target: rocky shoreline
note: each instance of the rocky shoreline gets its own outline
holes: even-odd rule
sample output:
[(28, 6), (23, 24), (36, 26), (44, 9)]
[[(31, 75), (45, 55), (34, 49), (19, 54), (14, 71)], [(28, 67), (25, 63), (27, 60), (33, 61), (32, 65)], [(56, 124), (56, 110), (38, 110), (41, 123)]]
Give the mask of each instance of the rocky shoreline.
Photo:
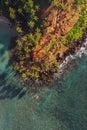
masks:
[[(40, 89), (44, 87), (48, 87), (51, 88), (53, 87), (53, 83), (56, 82), (57, 86), (62, 86), (62, 85), (67, 77), (68, 77), (71, 72), (74, 71), (75, 68), (73, 68), (75, 67), (71, 68), (69, 66), (67, 60), (68, 62), (71, 58), (72, 60), (74, 59), (73, 56), (74, 56), (78, 53), (82, 46), (83, 47), (87, 47), (85, 46), (87, 45), (83, 44), (87, 42), (87, 29), (85, 29), (83, 34), (82, 38), (75, 42), (69, 44), (67, 47), (68, 48), (66, 52), (64, 52), (62, 57), (59, 57), (58, 55), (57, 59), (59, 63), (60, 66), (59, 67), (57, 71), (57, 72), (54, 73), (53, 76), (51, 74), (51, 78), (50, 82), (43, 82), (43, 81), (39, 79), (36, 80), (28, 79), (25, 84), (24, 82), (20, 76), (19, 76), (21, 81), (24, 86), (28, 87), (29, 92), (36, 92)], [(58, 92), (61, 92), (62, 90), (62, 88), (60, 87), (58, 87)], [(75, 66), (78, 67), (78, 63), (76, 63)], [(70, 69), (70, 71), (66, 70), (69, 69), (70, 68)], [(68, 68), (65, 66), (68, 65)], [(79, 62), (81, 62), (80, 60), (79, 58)]]
[[(54, 82), (57, 78), (57, 82), (61, 82), (61, 79), (64, 79), (61, 77), (65, 77), (62, 75), (58, 77), (58, 76), (60, 72), (60, 68), (62, 67), (59, 67), (56, 73), (51, 73), (53, 74), (49, 73), (48, 75), (52, 75), (48, 77), (50, 77), (50, 81), (48, 82), (43, 82), (43, 81), (39, 79), (34, 80), (27, 78), (29, 79), (25, 82), (24, 82), (19, 74), (18, 73), (19, 77), (19, 78), (22, 84), (30, 89), (29, 90), (29, 91), (34, 92), (38, 91), (38, 89), (43, 87), (44, 86), (52, 87), (54, 85), (51, 85), (53, 81)], [(62, 57), (59, 55), (57, 55), (57, 60), (60, 66), (65, 62), (66, 62), (66, 58), (71, 55), (75, 55), (80, 49), (82, 47), (84, 47), (84, 44), (82, 43), (86, 42), (87, 34), (87, 29), (85, 29), (83, 34), (82, 38), (75, 42), (71, 43), (68, 45), (67, 46), (67, 50), (63, 53)]]

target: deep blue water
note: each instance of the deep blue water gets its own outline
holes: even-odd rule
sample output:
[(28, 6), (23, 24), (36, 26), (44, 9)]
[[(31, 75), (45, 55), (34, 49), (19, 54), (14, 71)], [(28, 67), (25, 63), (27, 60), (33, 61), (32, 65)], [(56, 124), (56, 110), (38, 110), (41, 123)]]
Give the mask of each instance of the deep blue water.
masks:
[[(69, 71), (69, 74), (63, 84), (60, 87), (64, 90), (59, 93), (59, 82), (57, 80), (52, 83), (53, 87), (50, 89), (45, 86), (37, 93), (35, 95), (26, 93), (26, 90), (20, 82), (16, 74), (13, 70), (11, 66), (7, 66), (9, 65), (9, 54), (8, 50), (11, 37), (11, 33), (6, 28), (4, 29), (0, 27), (0, 130), (87, 130), (87, 57), (83, 55), (81, 58), (78, 58), (74, 61), (73, 59), (68, 66), (63, 73), (64, 74)], [(71, 71), (73, 67), (73, 70), (70, 74), (70, 69)], [(38, 99), (36, 99), (37, 97), (38, 95)]]

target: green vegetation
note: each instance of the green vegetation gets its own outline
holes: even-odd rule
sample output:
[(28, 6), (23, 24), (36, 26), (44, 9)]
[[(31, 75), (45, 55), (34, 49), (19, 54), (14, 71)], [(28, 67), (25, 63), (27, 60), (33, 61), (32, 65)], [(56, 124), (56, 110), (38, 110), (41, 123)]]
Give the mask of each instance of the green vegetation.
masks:
[(75, 25), (69, 33), (68, 31), (67, 38), (65, 41), (62, 42), (65, 44), (70, 44), (68, 43), (73, 42), (77, 40), (82, 37), (83, 33), (83, 31), (86, 27), (87, 29), (87, 8), (84, 8), (83, 12), (80, 17), (78, 21)]
[(76, 7), (81, 6), (87, 4), (87, 0), (76, 0), (76, 5), (75, 3)]
[[(49, 11), (48, 12), (48, 13), (55, 14), (55, 9), (59, 8), (59, 10), (69, 12), (71, 9), (73, 5), (71, 4), (70, 3), (67, 7), (64, 2), (60, 2), (57, 0), (50, 0), (44, 1), (46, 0), (40, 0), (38, 3), (38, 0), (1, 0), (0, 3), (0, 14), (2, 14), (10, 19), (13, 24), (14, 26), (15, 24), (16, 29), (19, 34), (22, 34), (21, 39), (19, 36), (16, 40), (15, 54), (16, 58), (14, 65), (15, 70), (21, 74), (21, 76), (25, 82), (28, 78), (35, 79), (37, 79), (42, 77), (42, 79), (46, 79), (48, 75), (47, 74), (49, 70), (52, 74), (53, 73), (58, 70), (57, 69), (59, 65), (59, 64), (56, 59), (55, 59), (53, 64), (51, 68), (49, 68), (50, 64), (49, 61), (46, 60), (53, 55), (50, 49), (47, 45), (44, 47), (45, 51), (48, 54), (43, 54), (44, 56), (44, 63), (42, 59), (37, 59), (39, 60), (33, 61), (32, 51), (33, 53), (34, 48), (39, 42), (42, 38), (43, 34), (45, 33), (44, 29), (44, 25), (48, 19), (47, 18), (48, 15), (42, 19), (41, 18), (41, 13), (45, 12), (42, 10), (48, 9), (46, 8), (51, 6), (50, 5), (54, 8)], [(82, 37), (83, 31), (86, 27), (87, 29), (87, 10), (86, 6), (87, 4), (87, 0), (76, 0), (74, 4), (74, 9), (80, 8), (83, 9), (82, 13), (78, 21), (74, 26), (67, 34), (67, 38), (65, 39), (64, 39), (61, 37), (55, 38), (57, 37), (53, 34), (55, 33), (50, 34), (50, 39), (52, 42), (51, 49), (55, 49), (58, 47), (58, 43), (61, 42), (67, 45), (71, 42), (73, 42), (77, 40)], [(50, 33), (52, 29), (51, 25), (48, 29), (47, 27), (47, 32)], [(71, 19), (67, 17), (67, 22), (70, 22)], [(75, 13), (74, 11), (72, 17), (76, 15), (76, 11)]]
[(33, 3), (35, 2), (32, 0), (26, 0), (26, 3), (25, 0), (19, 0), (21, 1), (17, 0), (3, 0), (2, 2), (1, 0), (0, 8), (1, 8), (4, 15), (10, 18), (10, 19), (13, 23), (14, 25), (15, 23), (16, 28), (20, 28), (19, 27), (24, 31), (28, 32), (28, 33), (35, 30), (36, 29), (35, 26), (37, 25), (38, 21), (37, 13), (39, 10), (39, 5)]

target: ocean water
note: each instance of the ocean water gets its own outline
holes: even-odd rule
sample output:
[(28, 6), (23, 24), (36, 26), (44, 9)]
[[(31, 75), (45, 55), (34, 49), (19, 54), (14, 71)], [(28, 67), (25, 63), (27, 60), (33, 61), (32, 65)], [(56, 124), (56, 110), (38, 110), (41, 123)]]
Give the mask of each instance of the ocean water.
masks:
[[(23, 86), (19, 79), (17, 75), (13, 70), (12, 66), (9, 66), (9, 52), (8, 50), (11, 37), (12, 37), (10, 32), (6, 28), (4, 29), (0, 27), (0, 130), (87, 130), (87, 58), (86, 53), (87, 55), (87, 51), (86, 47), (81, 49), (77, 54), (78, 55), (68, 57), (64, 63), (60, 66), (60, 73), (55, 74), (55, 79), (50, 85), (53, 87), (50, 89), (44, 85), (37, 93), (33, 94), (29, 94), (28, 91), (25, 86)], [(57, 77), (61, 77), (59, 81)]]

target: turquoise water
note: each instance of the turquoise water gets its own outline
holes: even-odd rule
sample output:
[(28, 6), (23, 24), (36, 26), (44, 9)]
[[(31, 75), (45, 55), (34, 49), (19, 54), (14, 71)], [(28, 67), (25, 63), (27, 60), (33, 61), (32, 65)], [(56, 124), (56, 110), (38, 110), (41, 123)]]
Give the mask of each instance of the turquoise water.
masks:
[[(11, 37), (11, 33), (6, 30), (3, 30), (3, 27), (1, 31), (0, 29), (0, 130), (87, 130), (87, 60), (86, 56), (82, 56), (82, 58), (80, 58), (80, 63), (78, 59), (76, 62), (77, 64), (74, 65), (74, 71), (71, 73), (69, 75), (63, 84), (60, 86), (63, 90), (59, 94), (59, 85), (58, 81), (54, 81), (51, 85), (53, 85), (54, 86), (50, 89), (45, 86), (37, 93), (35, 95), (33, 94), (28, 94), (28, 93), (21, 83), (20, 83), (16, 74), (9, 65), (9, 55), (8, 50)], [(69, 71), (68, 68), (67, 71)], [(6, 56), (5, 54), (6, 51)]]

